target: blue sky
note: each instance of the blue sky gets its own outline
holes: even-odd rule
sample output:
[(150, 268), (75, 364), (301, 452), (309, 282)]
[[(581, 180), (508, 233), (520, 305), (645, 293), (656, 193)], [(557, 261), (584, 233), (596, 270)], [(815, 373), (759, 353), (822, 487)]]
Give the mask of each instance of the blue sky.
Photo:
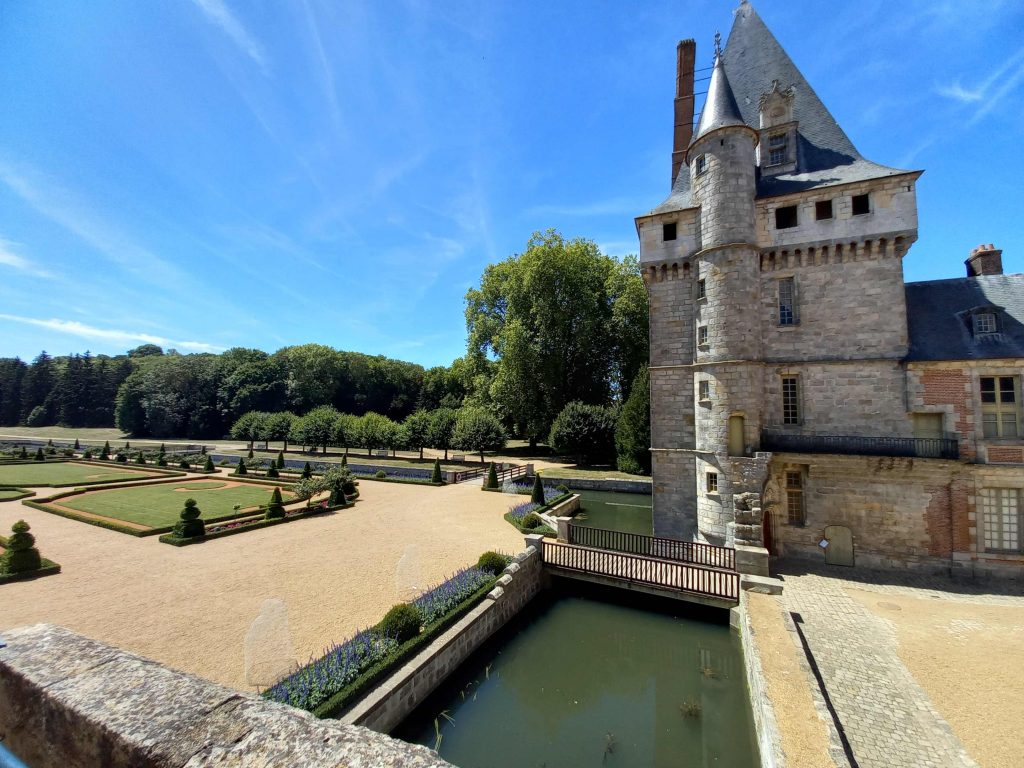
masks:
[[(638, 251), (633, 218), (659, 203), (668, 192), (676, 41), (687, 36), (698, 40), (698, 66), (710, 65), (713, 33), (728, 34), (735, 2), (482, 2), (266, 0), (90, 0), (0, 1), (0, 356), (85, 351), (114, 354), (148, 340), (186, 352), (250, 346), (267, 350), (307, 342), (443, 365), (464, 352), (463, 296), (487, 264), (522, 250), (532, 231), (549, 227), (594, 240), (615, 256)], [(1024, 272), (1024, 5), (1016, 0), (865, 0), (852, 4), (759, 0), (756, 8), (864, 155), (882, 164), (927, 169), (919, 183), (920, 239), (904, 262), (908, 280), (961, 276), (968, 250), (984, 241), (1003, 247), (1006, 272)]]

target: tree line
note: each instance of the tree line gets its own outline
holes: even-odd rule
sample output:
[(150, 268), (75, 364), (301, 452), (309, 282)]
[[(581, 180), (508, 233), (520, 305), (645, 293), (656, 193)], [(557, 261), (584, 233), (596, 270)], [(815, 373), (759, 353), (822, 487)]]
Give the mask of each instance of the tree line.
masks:
[[(553, 230), (532, 235), (525, 250), (487, 268), (466, 297), (467, 350), (450, 365), (432, 367), (313, 344), (286, 347), (271, 354), (255, 349), (235, 348), (220, 354), (180, 354), (147, 344), (115, 357), (79, 355), (53, 359), (44, 352), (29, 365), (16, 358), (0, 359), (0, 425), (115, 426), (136, 437), (220, 438), (248, 412), (307, 415), (324, 406), (355, 417), (372, 414), (403, 424), (414, 412), (474, 408), (494, 416), (509, 434), (535, 443), (550, 439), (557, 418), (571, 404), (605, 410), (587, 412), (600, 423), (602, 453), (622, 454), (607, 438), (615, 433), (648, 358), (648, 311), (646, 293), (635, 257), (618, 259), (602, 254), (596, 243), (582, 238), (568, 240)], [(644, 409), (635, 405), (631, 419)]]

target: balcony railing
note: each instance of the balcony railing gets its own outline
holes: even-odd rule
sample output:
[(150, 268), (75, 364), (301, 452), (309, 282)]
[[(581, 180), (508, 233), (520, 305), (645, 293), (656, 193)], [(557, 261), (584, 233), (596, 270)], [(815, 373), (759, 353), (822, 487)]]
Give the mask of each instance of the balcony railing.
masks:
[(957, 439), (932, 438), (870, 437), (842, 435), (813, 435), (791, 434), (764, 431), (761, 436), (761, 450), (803, 453), (831, 453), (836, 454), (947, 459), (954, 460), (959, 459), (959, 448)]

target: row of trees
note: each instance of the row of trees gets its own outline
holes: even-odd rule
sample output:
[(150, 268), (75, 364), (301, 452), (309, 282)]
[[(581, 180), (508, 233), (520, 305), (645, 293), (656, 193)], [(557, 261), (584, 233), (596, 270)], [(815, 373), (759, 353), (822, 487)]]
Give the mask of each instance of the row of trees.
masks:
[(505, 446), (507, 435), (501, 422), (486, 408), (467, 406), (457, 410), (443, 407), (431, 411), (417, 410), (400, 422), (374, 412), (369, 412), (360, 416), (340, 412), (331, 406), (320, 406), (301, 416), (288, 412), (271, 412), (253, 411), (243, 415), (231, 427), (230, 434), (234, 439), (247, 441), (251, 447), (257, 442), (281, 441), (286, 449), (289, 443), (322, 448), (326, 452), (329, 445), (342, 446), (347, 451), (353, 448), (366, 449), (369, 455), (373, 449), (402, 450), (418, 450), (421, 459), (425, 448), (444, 450), (446, 460), (450, 449), (479, 453), (482, 462), (484, 451), (497, 451)]

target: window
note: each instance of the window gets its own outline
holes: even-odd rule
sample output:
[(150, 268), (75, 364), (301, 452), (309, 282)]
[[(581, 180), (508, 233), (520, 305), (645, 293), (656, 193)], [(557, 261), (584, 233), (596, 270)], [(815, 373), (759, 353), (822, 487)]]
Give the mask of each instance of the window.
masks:
[(783, 409), (783, 424), (790, 425), (795, 425), (800, 423), (799, 380), (799, 376), (782, 376), (782, 383)]
[(805, 524), (804, 487), (803, 480), (803, 473), (799, 471), (787, 471), (785, 474), (787, 521), (790, 525), (801, 526)]
[(663, 224), (663, 241), (674, 241), (677, 237), (677, 226), (676, 222), (668, 222)]
[(697, 296), (698, 300), (702, 300), (706, 299), (706, 283), (705, 279), (701, 279), (697, 281)]
[(775, 210), (775, 220), (777, 229), (791, 228), (796, 227), (798, 222), (797, 213), (797, 205), (780, 207)]
[(1024, 552), (1024, 541), (1021, 534), (1023, 528), (1021, 516), (1021, 490), (1012, 488), (986, 488), (981, 491), (983, 525), (984, 531), (984, 549), (990, 552)]
[(697, 341), (698, 345), (703, 347), (708, 346), (708, 326), (699, 326), (697, 329)]
[(771, 166), (784, 164), (787, 160), (788, 150), (788, 138), (786, 134), (777, 134), (769, 137), (769, 164)]
[(782, 326), (789, 326), (798, 324), (799, 319), (796, 306), (795, 282), (793, 277), (778, 280), (778, 296), (779, 318), (778, 323)]
[(998, 328), (995, 313), (979, 313), (972, 316), (973, 324), (973, 332), (975, 337), (997, 333)]
[(707, 169), (706, 159), (706, 155), (702, 154), (696, 158), (695, 163), (695, 174), (699, 176), (705, 173)]
[(698, 383), (698, 400), (702, 402), (710, 401), (710, 380), (700, 380)]
[(864, 215), (870, 213), (870, 209), (869, 194), (862, 194), (852, 196), (852, 215)]
[(833, 200), (827, 200), (825, 201), (819, 201), (815, 203), (815, 218), (819, 221), (833, 218)]
[(706, 486), (708, 494), (718, 493), (718, 474), (715, 472), (706, 472)]
[(999, 437), (1015, 437), (1019, 435), (1019, 379), (1014, 376), (1001, 376), (999, 377), (981, 377), (980, 381), (982, 412), (983, 435), (988, 438)]

